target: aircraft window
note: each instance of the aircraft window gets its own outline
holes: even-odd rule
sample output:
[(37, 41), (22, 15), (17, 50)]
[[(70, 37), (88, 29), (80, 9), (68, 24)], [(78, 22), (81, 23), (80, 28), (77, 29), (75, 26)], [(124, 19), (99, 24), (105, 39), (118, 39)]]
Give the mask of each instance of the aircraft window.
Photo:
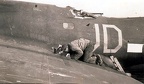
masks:
[(63, 28), (66, 29), (74, 29), (74, 24), (72, 23), (63, 23)]
[(127, 50), (127, 52), (132, 53), (142, 53), (143, 45), (144, 44), (140, 44), (128, 43)]

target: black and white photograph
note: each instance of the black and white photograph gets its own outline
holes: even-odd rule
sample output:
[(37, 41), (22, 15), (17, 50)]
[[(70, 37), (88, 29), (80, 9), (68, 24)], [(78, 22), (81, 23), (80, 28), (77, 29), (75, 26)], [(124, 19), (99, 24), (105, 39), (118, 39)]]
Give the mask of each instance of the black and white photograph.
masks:
[(0, 0), (0, 84), (144, 84), (144, 0)]

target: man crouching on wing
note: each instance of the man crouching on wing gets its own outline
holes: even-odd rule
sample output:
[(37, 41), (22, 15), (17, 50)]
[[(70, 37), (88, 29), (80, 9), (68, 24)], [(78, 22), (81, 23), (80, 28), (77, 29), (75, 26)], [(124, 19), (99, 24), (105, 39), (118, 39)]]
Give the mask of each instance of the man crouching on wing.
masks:
[(95, 63), (97, 58), (95, 55), (93, 55), (94, 44), (89, 40), (87, 39), (82, 38), (75, 40), (67, 44), (63, 45), (62, 46), (62, 51), (65, 53), (69, 53), (72, 60), (73, 59), (78, 60), (83, 56), (82, 62), (83, 61), (89, 63)]
[[(108, 57), (103, 55), (97, 54), (96, 55), (93, 51), (94, 47), (94, 45), (90, 40), (82, 38), (75, 40), (67, 44), (57, 46), (59, 47), (58, 48), (54, 48), (53, 47), (54, 51), (55, 54), (59, 53), (58, 54), (66, 56), (68, 58), (76, 60), (80, 60), (88, 63), (91, 63), (102, 66), (106, 66), (122, 72), (126, 74), (123, 70), (118, 61), (117, 59), (116, 61), (116, 57), (112, 56)], [(113, 57), (113, 59), (110, 58)]]

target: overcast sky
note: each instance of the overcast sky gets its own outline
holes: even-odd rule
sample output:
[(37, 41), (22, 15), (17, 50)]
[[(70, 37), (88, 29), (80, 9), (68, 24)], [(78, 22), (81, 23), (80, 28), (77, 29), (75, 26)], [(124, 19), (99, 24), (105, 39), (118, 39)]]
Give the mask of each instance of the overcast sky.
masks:
[(85, 11), (92, 12), (98, 13), (96, 12), (104, 13), (103, 17), (104, 16), (111, 17), (144, 17), (144, 0), (16, 0), (19, 1), (23, 1), (34, 2), (38, 3), (51, 4), (56, 5), (60, 7), (64, 7), (68, 6), (68, 5), (73, 7), (77, 9), (81, 9)]

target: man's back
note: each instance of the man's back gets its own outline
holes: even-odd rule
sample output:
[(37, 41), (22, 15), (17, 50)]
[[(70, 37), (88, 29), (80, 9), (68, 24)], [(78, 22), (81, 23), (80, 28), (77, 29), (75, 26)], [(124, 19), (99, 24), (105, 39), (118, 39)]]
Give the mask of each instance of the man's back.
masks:
[(90, 42), (91, 41), (83, 38), (81, 38), (76, 40), (75, 40), (70, 43), (71, 46), (75, 49), (76, 48), (80, 48), (78, 49), (84, 50)]

